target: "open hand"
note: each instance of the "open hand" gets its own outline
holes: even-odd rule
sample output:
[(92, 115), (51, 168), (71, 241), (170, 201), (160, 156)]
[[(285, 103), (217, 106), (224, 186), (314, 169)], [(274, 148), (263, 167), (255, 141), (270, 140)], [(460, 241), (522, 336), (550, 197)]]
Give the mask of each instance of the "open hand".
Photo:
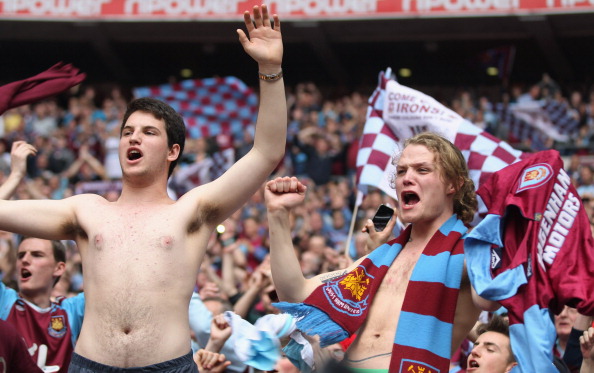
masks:
[(274, 29), (272, 26), (267, 6), (263, 5), (260, 7), (254, 5), (253, 12), (253, 22), (249, 11), (245, 11), (244, 16), (244, 20), (246, 28), (249, 34), (249, 39), (243, 30), (239, 29), (237, 31), (241, 43), (244, 49), (259, 65), (261, 73), (268, 74), (274, 74), (279, 72), (282, 61), (283, 49), (279, 17), (275, 14), (273, 15), (274, 25)]

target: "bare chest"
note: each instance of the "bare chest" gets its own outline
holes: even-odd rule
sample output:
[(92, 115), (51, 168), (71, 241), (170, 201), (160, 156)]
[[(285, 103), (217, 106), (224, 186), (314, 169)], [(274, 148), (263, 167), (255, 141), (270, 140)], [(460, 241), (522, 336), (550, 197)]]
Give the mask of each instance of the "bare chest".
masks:
[(406, 246), (399, 254), (391, 265), (382, 282), (378, 291), (378, 295), (390, 297), (403, 297), (406, 290), (413, 271), (422, 253), (422, 249), (416, 249)]
[[(87, 235), (80, 243), (84, 267), (91, 269), (85, 279), (91, 281), (96, 280), (102, 283), (110, 282), (114, 278), (126, 278), (132, 283), (144, 284), (150, 279), (170, 277), (173, 272), (191, 273), (197, 269), (196, 263), (201, 250), (188, 250), (195, 240), (189, 240), (184, 224), (169, 209), (124, 211), (111, 208), (103, 208), (93, 212), (91, 216), (87, 216), (88, 221), (83, 221), (83, 228)], [(154, 279), (147, 282), (152, 284)]]
[[(384, 363), (389, 364), (389, 358), (385, 361), (379, 357), (391, 351), (406, 290), (416, 264), (422, 252), (422, 248), (417, 250), (407, 248), (399, 254), (390, 267), (378, 289), (371, 304), (368, 315), (362, 327), (359, 331), (358, 337), (349, 350), (349, 354), (352, 359), (365, 359), (371, 356), (377, 356), (372, 365), (368, 366), (362, 363), (364, 367), (384, 368)], [(351, 360), (350, 365), (360, 366)]]
[(120, 254), (129, 251), (142, 250), (146, 255), (147, 249), (152, 248), (165, 251), (174, 249), (181, 244), (185, 235), (182, 222), (175, 218), (174, 210), (168, 209), (143, 209), (127, 210), (110, 207), (98, 209), (88, 214), (83, 222), (83, 228), (87, 235), (87, 243), (89, 251), (93, 251), (106, 253), (109, 249), (117, 248)]

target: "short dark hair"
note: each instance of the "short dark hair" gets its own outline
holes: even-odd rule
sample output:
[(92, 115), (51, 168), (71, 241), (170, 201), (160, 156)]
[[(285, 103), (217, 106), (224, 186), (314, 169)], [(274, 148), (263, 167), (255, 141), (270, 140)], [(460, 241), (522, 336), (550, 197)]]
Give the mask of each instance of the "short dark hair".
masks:
[(180, 148), (179, 156), (170, 165), (168, 173), (168, 178), (171, 174), (182, 156), (184, 148), (186, 136), (186, 128), (182, 116), (174, 110), (171, 106), (164, 102), (150, 97), (145, 97), (133, 100), (129, 103), (126, 111), (124, 115), (120, 131), (120, 136), (125, 125), (130, 115), (137, 111), (149, 113), (153, 115), (156, 119), (164, 121), (168, 142), (168, 147), (172, 148), (174, 144), (178, 144)]
[[(477, 335), (481, 335), (487, 332), (493, 332), (502, 334), (510, 338), (509, 329), (509, 325), (508, 321), (504, 318), (498, 315), (494, 315), (489, 323), (480, 325), (477, 329)], [(509, 345), (510, 353), (510, 357), (508, 362), (511, 363), (516, 361), (511, 348), (511, 340)]]

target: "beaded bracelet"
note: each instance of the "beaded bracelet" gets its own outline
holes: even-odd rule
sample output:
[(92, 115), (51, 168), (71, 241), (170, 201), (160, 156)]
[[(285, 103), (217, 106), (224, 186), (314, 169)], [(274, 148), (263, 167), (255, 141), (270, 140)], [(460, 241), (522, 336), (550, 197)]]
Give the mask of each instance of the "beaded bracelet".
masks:
[(282, 69), (279, 73), (275, 74), (264, 74), (260, 72), (258, 72), (259, 79), (270, 82), (276, 81), (282, 78), (283, 77), (283, 73)]

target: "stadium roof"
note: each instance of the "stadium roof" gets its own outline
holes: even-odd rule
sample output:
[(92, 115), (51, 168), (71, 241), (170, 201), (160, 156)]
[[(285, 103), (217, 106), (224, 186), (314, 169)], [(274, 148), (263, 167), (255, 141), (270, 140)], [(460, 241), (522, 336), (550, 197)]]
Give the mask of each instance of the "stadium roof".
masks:
[[(378, 72), (390, 66), (395, 72), (402, 68), (409, 68), (413, 75), (400, 78), (401, 82), (412, 84), (494, 84), (500, 78), (484, 73), (487, 67), (502, 58), (496, 51), (513, 51), (512, 81), (535, 82), (547, 71), (559, 82), (592, 84), (594, 77), (594, 13), (570, 14), (519, 15), (454, 18), (408, 18), (326, 21), (281, 21), (285, 44), (284, 70), (288, 84), (309, 80), (322, 84), (349, 87), (375, 85)], [(59, 61), (72, 63), (86, 73), (90, 82), (118, 82), (129, 85), (162, 84), (172, 77), (179, 79), (181, 70), (192, 71), (191, 77), (200, 78), (218, 75), (234, 75), (252, 85), (255, 81), (256, 65), (244, 53), (237, 39), (235, 29), (242, 26), (241, 22), (191, 21), (165, 22), (145, 21), (139, 22), (13, 20), (0, 20), (0, 50), (4, 59), (0, 73), (0, 81), (5, 83), (33, 75)]]

